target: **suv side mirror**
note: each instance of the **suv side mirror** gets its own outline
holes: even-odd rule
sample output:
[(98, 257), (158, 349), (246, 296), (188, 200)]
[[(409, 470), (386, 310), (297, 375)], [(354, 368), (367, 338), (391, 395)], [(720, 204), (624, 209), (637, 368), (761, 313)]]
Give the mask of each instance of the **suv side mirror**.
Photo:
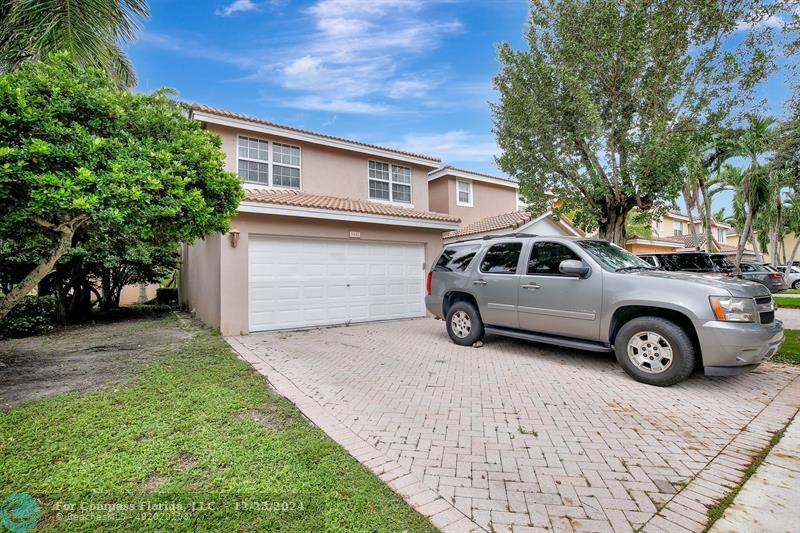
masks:
[(559, 266), (559, 273), (571, 276), (583, 277), (590, 272), (590, 267), (582, 261), (578, 260), (563, 260)]

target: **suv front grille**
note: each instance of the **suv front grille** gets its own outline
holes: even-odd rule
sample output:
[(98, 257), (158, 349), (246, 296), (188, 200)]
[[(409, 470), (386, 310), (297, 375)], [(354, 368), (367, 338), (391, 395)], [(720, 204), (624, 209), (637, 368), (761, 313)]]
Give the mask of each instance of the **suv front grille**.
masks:
[(774, 322), (775, 318), (773, 303), (771, 296), (765, 296), (761, 297), (756, 297), (755, 300), (756, 306), (759, 312), (760, 320), (760, 324), (770, 324)]

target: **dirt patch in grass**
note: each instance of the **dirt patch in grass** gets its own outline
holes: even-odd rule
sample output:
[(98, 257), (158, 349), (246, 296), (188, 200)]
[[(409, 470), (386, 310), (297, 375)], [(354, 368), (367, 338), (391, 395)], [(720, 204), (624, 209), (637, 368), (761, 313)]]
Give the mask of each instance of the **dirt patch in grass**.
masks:
[(140, 318), (102, 324), (72, 327), (48, 335), (0, 341), (0, 409), (5, 409), (31, 400), (65, 392), (84, 391), (129, 381), (132, 377), (132, 367), (174, 351), (183, 343), (194, 335), (194, 331), (177, 327), (177, 319), (171, 314), (158, 318)]
[(235, 421), (249, 420), (263, 427), (276, 430), (280, 430), (284, 429), (293, 421), (297, 420), (297, 417), (290, 412), (279, 408), (269, 408), (269, 406), (263, 406), (258, 409), (246, 409), (234, 412), (230, 417)]

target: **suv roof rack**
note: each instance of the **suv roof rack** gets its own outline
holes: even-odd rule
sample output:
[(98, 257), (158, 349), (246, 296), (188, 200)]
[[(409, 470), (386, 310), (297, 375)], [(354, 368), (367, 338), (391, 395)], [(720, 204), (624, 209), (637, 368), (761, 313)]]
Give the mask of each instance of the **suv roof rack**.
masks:
[(507, 234), (500, 234), (486, 235), (478, 237), (474, 237), (460, 240), (449, 243), (444, 246), (467, 242), (483, 240), (489, 240), (503, 238), (528, 238), (539, 237), (539, 234), (521, 233), (511, 233)]

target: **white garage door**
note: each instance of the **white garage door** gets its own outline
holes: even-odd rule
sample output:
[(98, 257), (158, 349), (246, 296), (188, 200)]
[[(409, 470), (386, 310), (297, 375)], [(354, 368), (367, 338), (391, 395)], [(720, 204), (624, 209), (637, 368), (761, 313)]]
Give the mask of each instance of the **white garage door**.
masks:
[(356, 241), (293, 238), (251, 237), (249, 241), (249, 325), (251, 331), (291, 328), (424, 316), (424, 245)]

